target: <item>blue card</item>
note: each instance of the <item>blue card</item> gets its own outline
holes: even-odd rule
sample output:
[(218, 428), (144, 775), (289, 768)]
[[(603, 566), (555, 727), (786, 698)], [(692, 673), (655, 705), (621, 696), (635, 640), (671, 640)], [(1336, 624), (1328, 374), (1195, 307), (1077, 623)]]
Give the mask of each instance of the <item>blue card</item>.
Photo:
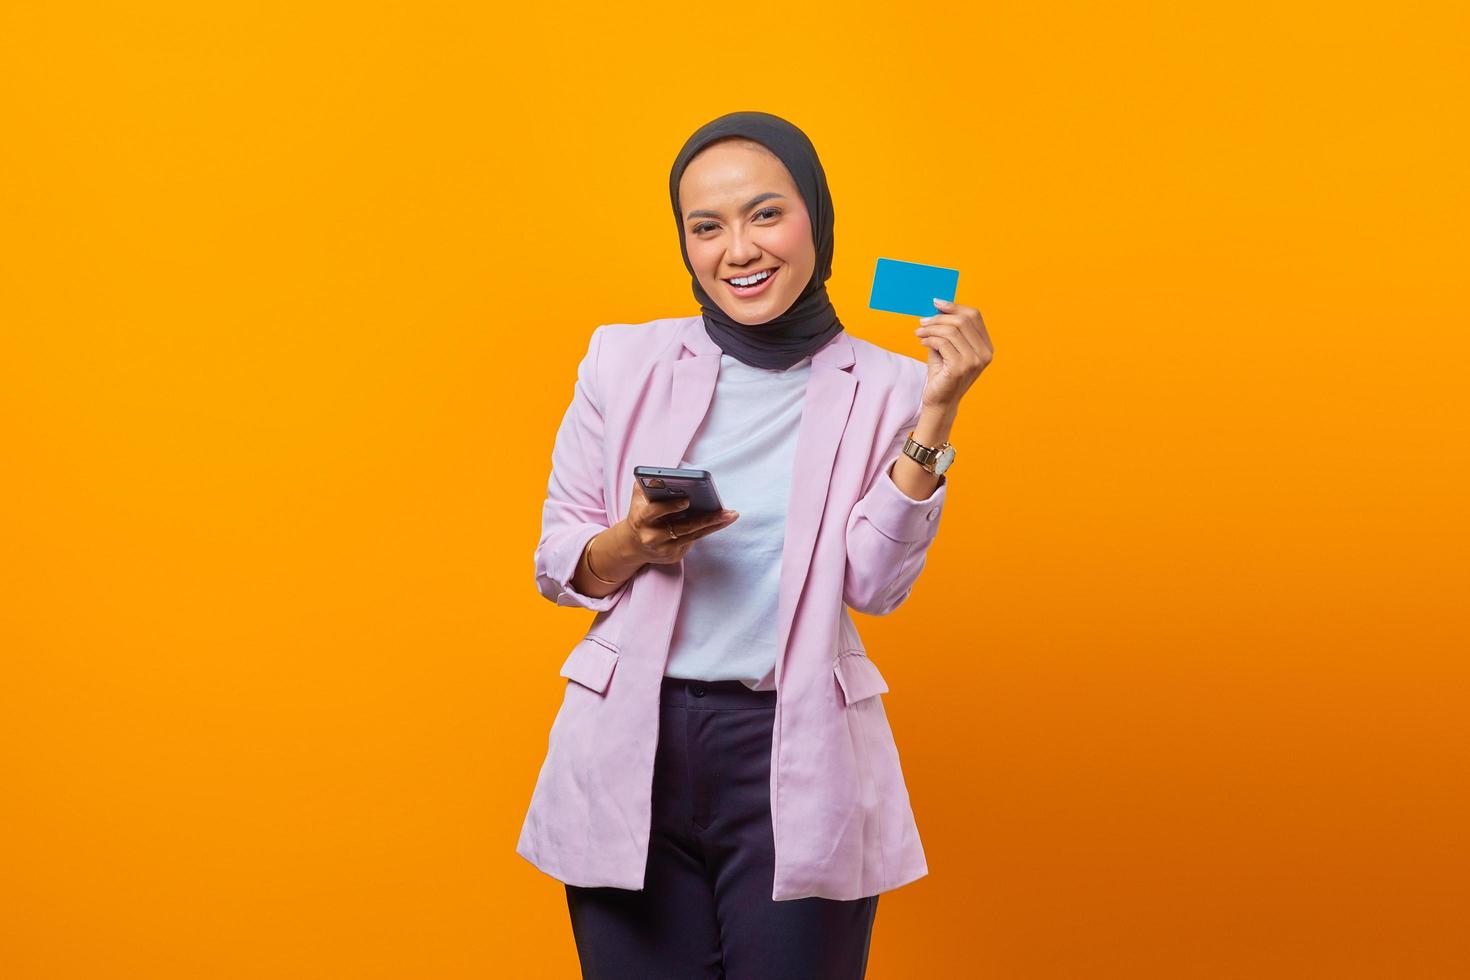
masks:
[(959, 274), (958, 270), (878, 257), (869, 306), (874, 309), (924, 317), (941, 312), (932, 300), (936, 298), (951, 301), (955, 299)]

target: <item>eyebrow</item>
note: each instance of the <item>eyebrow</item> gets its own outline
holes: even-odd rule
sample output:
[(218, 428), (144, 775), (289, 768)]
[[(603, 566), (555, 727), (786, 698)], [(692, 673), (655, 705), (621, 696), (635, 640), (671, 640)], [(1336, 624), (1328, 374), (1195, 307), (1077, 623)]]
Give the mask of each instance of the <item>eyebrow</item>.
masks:
[[(747, 211), (759, 203), (768, 199), (775, 198), (784, 199), (784, 195), (774, 192), (766, 192), (747, 202), (741, 210)], [(685, 215), (687, 220), (697, 217), (706, 217), (717, 218), (722, 217), (719, 213), (707, 210), (694, 210)]]

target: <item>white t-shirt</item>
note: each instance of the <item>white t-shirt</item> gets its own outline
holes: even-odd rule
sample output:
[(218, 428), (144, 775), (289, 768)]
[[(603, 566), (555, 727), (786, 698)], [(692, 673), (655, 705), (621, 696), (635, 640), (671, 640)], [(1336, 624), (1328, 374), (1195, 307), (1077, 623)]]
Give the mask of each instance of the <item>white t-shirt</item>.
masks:
[(709, 470), (724, 506), (741, 514), (733, 524), (696, 541), (684, 556), (684, 583), (664, 675), (705, 681), (737, 679), (756, 690), (774, 690), (778, 590), (792, 470), (811, 361), (810, 355), (785, 370), (753, 367), (723, 353), (709, 410), (680, 465)]

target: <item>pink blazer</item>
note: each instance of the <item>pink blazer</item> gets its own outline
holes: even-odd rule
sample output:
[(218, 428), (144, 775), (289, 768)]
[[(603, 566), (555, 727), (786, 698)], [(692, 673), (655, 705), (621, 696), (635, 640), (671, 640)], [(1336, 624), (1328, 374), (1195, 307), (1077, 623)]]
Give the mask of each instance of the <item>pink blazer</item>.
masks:
[[(948, 485), (943, 480), (929, 498), (915, 501), (898, 489), (887, 472), (918, 418), (927, 365), (843, 332), (814, 354), (799, 430), (779, 584), (775, 713), (769, 776), (775, 852), (773, 901), (817, 896), (848, 901), (896, 888), (927, 874), (927, 866), (881, 694), (889, 689), (843, 606), (878, 616), (895, 611), (911, 593), (937, 531)], [(678, 467), (711, 402), (722, 353), (697, 316), (598, 326), (579, 365), (573, 398), (556, 435), (534, 571), (540, 593), (557, 604), (597, 611), (586, 635), (571, 650), (559, 672), (567, 681), (518, 840), (516, 852), (550, 876), (572, 885), (642, 889), (650, 834), (652, 774), (658, 735), (660, 687), (683, 582), (684, 564), (647, 565), (604, 599), (579, 594), (569, 584), (588, 539), (626, 516), (635, 465)]]

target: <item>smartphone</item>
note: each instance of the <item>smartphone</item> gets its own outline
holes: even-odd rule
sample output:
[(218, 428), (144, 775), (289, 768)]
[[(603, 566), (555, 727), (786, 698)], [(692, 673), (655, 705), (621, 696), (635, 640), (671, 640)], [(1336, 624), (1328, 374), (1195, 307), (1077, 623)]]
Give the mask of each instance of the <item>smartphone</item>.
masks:
[(634, 466), (634, 476), (641, 484), (645, 496), (652, 500), (665, 500), (689, 498), (689, 507), (660, 519), (657, 523), (664, 524), (674, 517), (684, 514), (710, 514), (724, 509), (709, 471), (701, 469)]

